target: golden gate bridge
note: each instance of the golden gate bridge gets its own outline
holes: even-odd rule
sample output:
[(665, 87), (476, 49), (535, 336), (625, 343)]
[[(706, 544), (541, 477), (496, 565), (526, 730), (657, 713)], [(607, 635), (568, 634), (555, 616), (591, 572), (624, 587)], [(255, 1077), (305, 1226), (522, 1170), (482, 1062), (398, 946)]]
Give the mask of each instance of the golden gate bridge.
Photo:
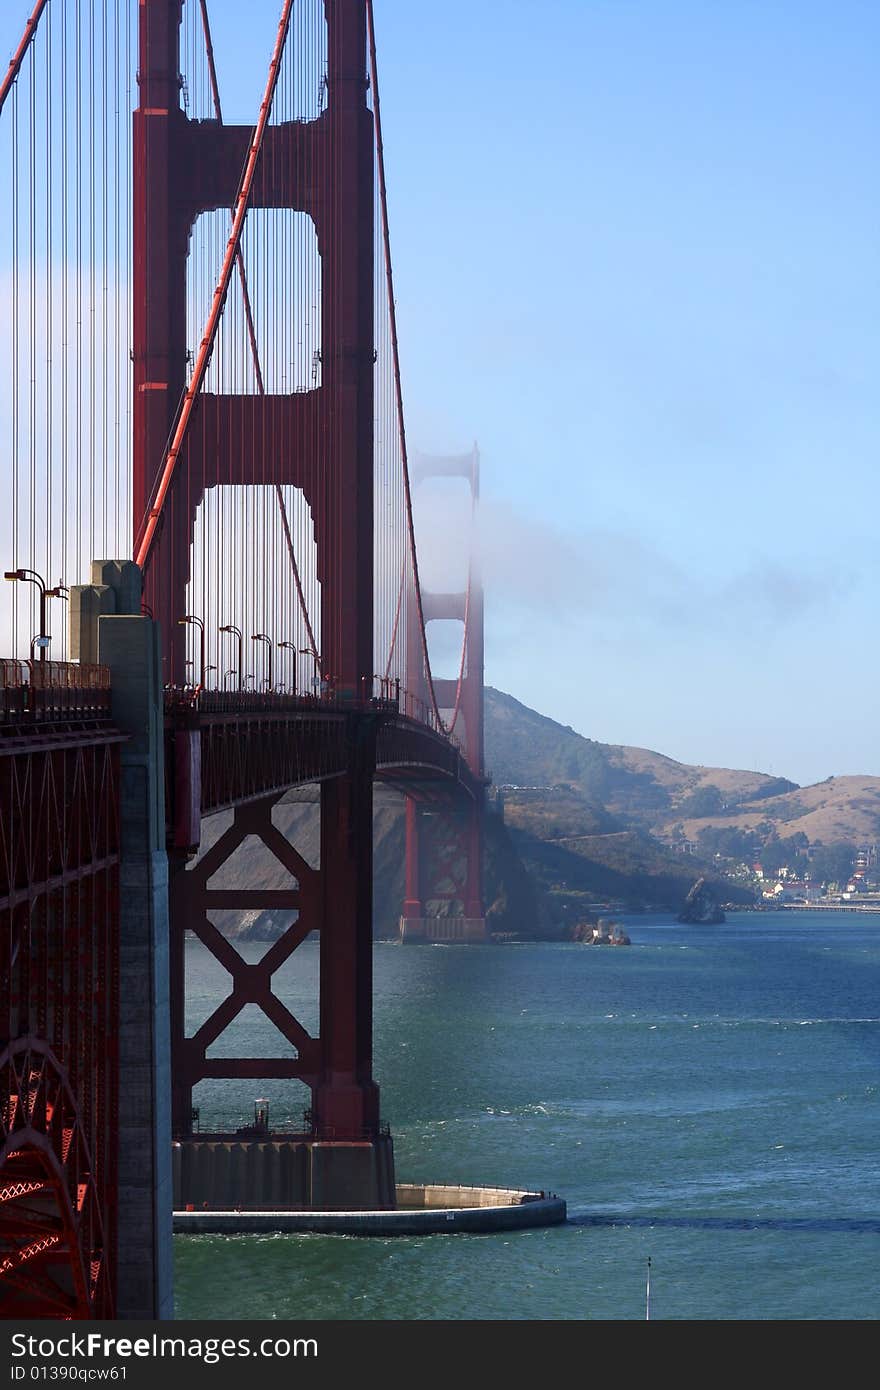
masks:
[[(411, 456), (405, 431), (373, 9), (369, 0), (283, 0), (252, 124), (226, 122), (206, 0), (36, 0), (0, 86), (0, 178), (5, 186), (0, 246), (5, 353), (0, 402), (6, 447), (0, 737), (0, 1300), (8, 1317), (169, 1316), (171, 1204), (194, 1200), (208, 1158), (229, 1190), (259, 1207), (268, 1139), (286, 1150), (290, 1205), (381, 1209), (395, 1204), (394, 1154), (372, 1068), (372, 810), (377, 780), (406, 793), (405, 939), (485, 939), (481, 858), (483, 803), (483, 598), (475, 555), (446, 592), (421, 585), (414, 522), (415, 489), (428, 478), (456, 479), (472, 519), (479, 493), (479, 455)], [(194, 1130), (194, 1091), (204, 1079), (249, 1078), (307, 1086), (310, 1109), (297, 1133), (234, 1135)], [(228, 996), (193, 1033), (186, 1031), (186, 934), (192, 932), (228, 973)], [(309, 1031), (273, 989), (273, 978), (312, 932), (320, 942), (318, 1026)], [(217, 925), (218, 914), (260, 908), (285, 913), (285, 928), (257, 963), (248, 963)], [(321, 855), (310, 863), (276, 825), (280, 798), (305, 785), (317, 787)], [(289, 871), (288, 889), (256, 890), (212, 883), (252, 836)], [(217, 1042), (246, 1007), (258, 1006), (280, 1035), (283, 1051), (261, 1057), (217, 1055)], [(438, 620), (462, 625), (457, 674), (434, 678), (427, 629)], [(223, 811), (228, 827), (200, 854), (202, 819)]]

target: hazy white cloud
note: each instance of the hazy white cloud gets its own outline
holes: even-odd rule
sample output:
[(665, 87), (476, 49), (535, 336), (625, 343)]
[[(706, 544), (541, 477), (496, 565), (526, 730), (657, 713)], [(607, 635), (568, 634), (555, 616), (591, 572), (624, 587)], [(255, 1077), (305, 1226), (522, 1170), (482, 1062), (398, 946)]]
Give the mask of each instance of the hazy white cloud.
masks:
[(732, 572), (727, 576), (703, 573), (688, 555), (673, 557), (639, 534), (592, 527), (566, 528), (520, 511), (504, 500), (484, 499), (472, 524), (469, 500), (449, 487), (421, 500), (417, 520), (420, 569), (426, 588), (450, 591), (466, 587), (467, 559), (473, 545), (480, 556), (488, 610), (518, 611), (523, 618), (565, 623), (634, 622), (695, 633), (708, 628), (773, 628), (838, 603), (856, 583), (856, 572), (807, 556), (795, 563), (758, 555), (743, 565), (741, 553), (732, 553)]

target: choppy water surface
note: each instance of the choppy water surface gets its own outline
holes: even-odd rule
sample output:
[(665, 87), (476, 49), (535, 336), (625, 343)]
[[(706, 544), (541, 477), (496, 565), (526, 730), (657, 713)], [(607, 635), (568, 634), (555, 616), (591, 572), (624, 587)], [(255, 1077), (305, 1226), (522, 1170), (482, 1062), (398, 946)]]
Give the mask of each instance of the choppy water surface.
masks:
[[(298, 1236), (175, 1239), (178, 1317), (425, 1319), (644, 1319), (646, 1258), (653, 1259), (652, 1317), (659, 1319), (876, 1319), (880, 1313), (880, 1180), (877, 1169), (880, 1101), (880, 917), (788, 913), (734, 916), (722, 927), (694, 928), (651, 916), (627, 920), (631, 949), (554, 945), (376, 947), (376, 1068), (402, 1180), (524, 1185), (554, 1190), (567, 1199), (571, 1222), (563, 1228), (513, 1234), (387, 1239)], [(252, 1084), (213, 1083), (198, 1094), (204, 1123), (248, 1119), (257, 1093), (271, 1098), (274, 1118), (292, 1115), (306, 1097)], [(317, 946), (306, 942), (277, 981), (279, 993), (308, 1027), (316, 1021)], [(189, 949), (191, 1023), (197, 1024), (225, 993), (226, 975), (195, 942)], [(264, 1054), (273, 1032), (248, 1010), (235, 1040), (243, 1052)]]

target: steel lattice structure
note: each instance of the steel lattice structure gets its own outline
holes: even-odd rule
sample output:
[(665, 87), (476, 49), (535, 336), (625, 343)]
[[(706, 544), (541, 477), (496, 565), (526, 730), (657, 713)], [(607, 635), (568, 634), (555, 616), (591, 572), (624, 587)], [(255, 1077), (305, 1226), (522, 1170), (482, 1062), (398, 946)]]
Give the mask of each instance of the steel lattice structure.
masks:
[(116, 1046), (118, 1007), (117, 936), (119, 848), (118, 777), (120, 737), (109, 724), (109, 690), (106, 670), (3, 662), (0, 749), (0, 1093), (0, 1278), (5, 1309), (18, 1318), (112, 1316), (116, 1197), (115, 1116), (118, 1090)]

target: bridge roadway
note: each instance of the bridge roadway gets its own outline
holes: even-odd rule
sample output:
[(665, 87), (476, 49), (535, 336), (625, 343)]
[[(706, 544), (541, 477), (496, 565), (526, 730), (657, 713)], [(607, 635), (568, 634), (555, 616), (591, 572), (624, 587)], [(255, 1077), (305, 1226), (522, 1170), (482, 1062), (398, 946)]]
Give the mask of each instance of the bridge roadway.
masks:
[(165, 691), (165, 760), (166, 818), (173, 841), (180, 847), (197, 840), (197, 819), (295, 787), (344, 776), (351, 766), (352, 750), (361, 739), (375, 737), (375, 777), (409, 792), (426, 783), (475, 804), (484, 783), (471, 769), (454, 738), (423, 721), (421, 709), (404, 712), (411, 701), (407, 695), (349, 700), (334, 695), (319, 697), (272, 694)]
[[(427, 712), (404, 691), (398, 694), (349, 701), (337, 695), (313, 696), (245, 693), (165, 691), (165, 760), (166, 816), (170, 828), (183, 798), (198, 790), (197, 814), (205, 816), (288, 789), (345, 775), (350, 766), (353, 744), (368, 731), (375, 734), (375, 777), (410, 792), (425, 784), (475, 803), (485, 782), (472, 771), (456, 740), (427, 722)], [(107, 668), (51, 663), (3, 661), (0, 673), (0, 717), (5, 752), (37, 751), (100, 734), (101, 740), (122, 741), (127, 737), (115, 730), (110, 713), (110, 680)]]

